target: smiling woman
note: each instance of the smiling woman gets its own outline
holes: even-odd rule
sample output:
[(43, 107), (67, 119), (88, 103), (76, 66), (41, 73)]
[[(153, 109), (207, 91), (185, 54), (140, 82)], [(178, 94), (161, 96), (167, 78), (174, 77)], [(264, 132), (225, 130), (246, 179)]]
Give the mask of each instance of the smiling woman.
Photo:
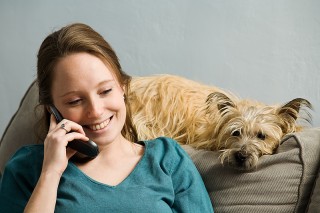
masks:
[[(43, 143), (39, 145), (33, 145), (21, 148), (6, 165), (0, 185), (0, 209), (6, 212), (112, 212), (188, 212), (213, 212), (212, 205), (201, 177), (192, 161), (183, 149), (172, 139), (165, 137), (144, 141), (138, 141), (136, 130), (132, 124), (129, 103), (126, 97), (131, 77), (122, 71), (117, 56), (110, 46), (100, 35), (87, 25), (81, 24), (73, 24), (51, 34), (43, 41), (38, 54), (38, 70), (37, 81), (39, 88), (39, 97), (40, 107), (47, 109), (52, 104), (59, 110), (64, 118), (61, 122), (57, 123), (54, 117), (46, 110), (42, 122), (47, 134), (43, 136)], [(68, 144), (75, 139), (87, 141), (90, 137), (98, 146), (100, 151), (96, 158), (85, 161), (77, 161), (77, 151), (70, 148)]]
[(126, 110), (124, 100), (124, 91), (120, 84), (116, 81), (115, 77), (105, 64), (96, 56), (86, 53), (75, 53), (60, 59), (54, 69), (52, 89), (52, 95), (53, 103), (61, 113), (64, 118), (76, 122), (82, 126), (86, 136), (97, 143), (101, 151), (112, 142), (125, 140), (125, 138), (120, 134), (125, 122), (126, 114)]

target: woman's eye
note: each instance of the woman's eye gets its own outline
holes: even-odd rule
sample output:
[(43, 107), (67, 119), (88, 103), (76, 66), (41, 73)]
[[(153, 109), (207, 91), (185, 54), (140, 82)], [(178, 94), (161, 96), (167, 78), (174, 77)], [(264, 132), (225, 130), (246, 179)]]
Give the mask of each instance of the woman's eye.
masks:
[(113, 90), (111, 89), (107, 89), (109, 90), (105, 90), (100, 93), (103, 95), (105, 95), (111, 92)]
[(76, 105), (80, 103), (81, 101), (81, 99), (75, 99), (77, 100), (69, 101), (68, 104), (74, 106), (72, 105)]

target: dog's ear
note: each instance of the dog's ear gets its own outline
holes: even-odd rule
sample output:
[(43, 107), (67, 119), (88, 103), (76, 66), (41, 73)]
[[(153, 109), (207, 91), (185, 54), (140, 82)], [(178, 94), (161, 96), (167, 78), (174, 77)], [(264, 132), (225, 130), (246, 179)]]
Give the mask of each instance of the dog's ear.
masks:
[[(284, 122), (283, 131), (285, 133), (290, 133), (296, 131), (296, 121), (298, 118), (303, 120), (307, 122), (307, 123), (311, 123), (311, 115), (308, 110), (312, 110), (312, 106), (311, 104), (308, 100), (301, 98), (296, 98), (285, 104), (280, 107), (277, 112), (280, 117), (283, 121)], [(304, 110), (303, 111), (303, 112), (300, 111)]]
[(210, 107), (215, 106), (217, 106), (218, 109), (221, 114), (222, 115), (226, 114), (230, 109), (231, 108), (235, 108), (235, 104), (234, 103), (229, 97), (222, 93), (218, 92), (212, 92), (214, 93), (210, 93), (207, 97), (206, 103), (207, 105), (207, 109), (210, 110)]

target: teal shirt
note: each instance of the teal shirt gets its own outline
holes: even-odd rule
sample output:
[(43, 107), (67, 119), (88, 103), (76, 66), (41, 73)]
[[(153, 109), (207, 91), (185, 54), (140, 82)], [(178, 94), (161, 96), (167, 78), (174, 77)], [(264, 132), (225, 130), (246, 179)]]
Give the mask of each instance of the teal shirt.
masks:
[[(58, 188), (55, 212), (60, 213), (104, 212), (121, 213), (145, 213), (143, 212), (162, 213), (176, 212), (183, 213), (208, 213), (213, 212), (212, 205), (202, 179), (192, 161), (182, 148), (173, 140), (163, 137), (152, 140), (143, 142), (145, 146), (145, 151), (143, 156), (131, 174), (119, 184), (115, 186), (110, 186), (99, 182), (92, 179), (86, 175), (74, 164), (70, 161), (62, 176)], [(31, 195), (40, 175), (43, 158), (43, 145), (32, 145), (20, 148), (8, 163), (3, 174), (0, 185), (0, 212), (22, 212)]]

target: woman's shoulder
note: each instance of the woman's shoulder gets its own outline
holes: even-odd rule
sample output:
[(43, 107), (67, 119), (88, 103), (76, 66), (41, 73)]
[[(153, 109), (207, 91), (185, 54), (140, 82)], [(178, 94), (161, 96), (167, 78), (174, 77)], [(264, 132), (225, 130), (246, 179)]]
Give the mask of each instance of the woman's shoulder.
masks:
[(17, 150), (15, 154), (13, 155), (12, 159), (21, 158), (19, 157), (36, 156), (40, 156), (43, 152), (44, 147), (43, 144), (37, 144), (33, 145), (29, 145), (23, 146)]
[(6, 166), (8, 168), (12, 168), (31, 166), (29, 165), (35, 166), (36, 163), (42, 163), (43, 157), (43, 146), (42, 144), (39, 144), (35, 145), (30, 145), (24, 146), (18, 149), (8, 162)]
[[(0, 192), (2, 201), (0, 205), (8, 202), (6, 205), (18, 207), (10, 210), (17, 212), (13, 209), (17, 209), (21, 208), (16, 204), (24, 205), (30, 195), (36, 184), (40, 175), (41, 170), (42, 166), (43, 157), (43, 145), (30, 145), (19, 148), (16, 152), (7, 163), (4, 169), (1, 179)], [(9, 208), (6, 209), (9, 210)]]
[(150, 140), (144, 141), (144, 143), (146, 146), (146, 147), (151, 149), (158, 150), (174, 151), (177, 149), (181, 149), (180, 145), (173, 139), (168, 137), (160, 137)]
[(166, 137), (159, 137), (152, 140), (144, 141), (146, 148), (146, 152), (150, 155), (155, 159), (166, 162), (172, 165), (177, 164), (178, 164), (181, 160), (186, 161), (184, 160), (191, 161), (190, 157), (188, 155), (182, 148), (174, 139)]

